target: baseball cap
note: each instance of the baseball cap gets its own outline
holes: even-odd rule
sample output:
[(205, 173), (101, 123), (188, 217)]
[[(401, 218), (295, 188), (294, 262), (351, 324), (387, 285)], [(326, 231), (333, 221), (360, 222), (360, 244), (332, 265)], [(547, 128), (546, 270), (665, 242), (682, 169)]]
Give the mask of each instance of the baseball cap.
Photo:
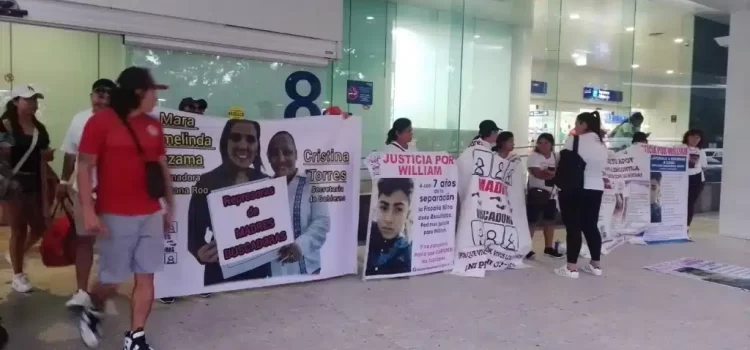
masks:
[(93, 83), (92, 87), (92, 91), (103, 89), (109, 90), (113, 89), (117, 86), (116, 85), (112, 80), (104, 78), (100, 79), (99, 79)]
[(332, 106), (323, 111), (323, 115), (342, 115), (343, 113), (341, 109), (337, 106)]
[(19, 97), (24, 98), (33, 98), (44, 99), (44, 95), (35, 91), (33, 87), (29, 86), (18, 86), (13, 88), (11, 92), (11, 99), (15, 99)]
[(117, 83), (121, 89), (135, 90), (142, 89), (146, 90), (149, 89), (164, 90), (168, 89), (168, 85), (158, 84), (155, 82), (148, 69), (140, 67), (134, 67), (134, 66), (125, 69), (117, 79)]
[(501, 130), (496, 124), (494, 121), (490, 120), (483, 120), (479, 125), (479, 133), (481, 134), (485, 133), (489, 133)]

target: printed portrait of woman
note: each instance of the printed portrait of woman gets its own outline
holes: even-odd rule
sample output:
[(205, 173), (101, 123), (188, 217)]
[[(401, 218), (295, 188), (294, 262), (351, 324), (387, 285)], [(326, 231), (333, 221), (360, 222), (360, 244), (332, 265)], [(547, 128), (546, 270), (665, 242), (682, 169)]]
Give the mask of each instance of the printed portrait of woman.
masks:
[(311, 203), (312, 189), (311, 183), (297, 167), (298, 154), (295, 141), (292, 135), (284, 130), (272, 136), (267, 147), (267, 156), (275, 177), (285, 177), (288, 185), (288, 196), (295, 242), (279, 249), (277, 261), (271, 262), (271, 276), (278, 276), (308, 274), (319, 274), (321, 267), (321, 257), (320, 251), (326, 240), (330, 227), (330, 218), (328, 212), (327, 204), (318, 202)]
[(410, 216), (411, 196), (414, 189), (414, 182), (408, 178), (387, 178), (378, 180), (377, 187), (376, 219), (371, 225), (370, 239), (368, 243), (368, 249), (367, 264), (365, 274), (369, 276), (374, 275), (385, 275), (406, 273), (411, 271), (411, 243), (408, 238), (407, 229), (411, 221)]
[(263, 172), (262, 160), (260, 156), (261, 148), (259, 143), (261, 132), (260, 126), (257, 122), (249, 120), (232, 119), (227, 122), (222, 132), (219, 144), (219, 150), (222, 162), (218, 167), (202, 175), (190, 200), (188, 212), (188, 249), (199, 262), (205, 266), (204, 275), (204, 286), (212, 285), (220, 283), (252, 279), (266, 278), (270, 276), (270, 264), (265, 264), (243, 273), (228, 278), (224, 278), (219, 262), (219, 254), (215, 240), (207, 200), (207, 196), (211, 191), (239, 184), (269, 178)]

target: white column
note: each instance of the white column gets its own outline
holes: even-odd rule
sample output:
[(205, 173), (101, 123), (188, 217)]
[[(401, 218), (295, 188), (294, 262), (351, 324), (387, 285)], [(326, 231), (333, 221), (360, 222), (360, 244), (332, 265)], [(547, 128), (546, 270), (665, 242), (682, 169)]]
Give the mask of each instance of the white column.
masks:
[(529, 107), (531, 96), (531, 90), (532, 43), (532, 29), (530, 26), (520, 25), (513, 28), (512, 45), (512, 59), (509, 112), (509, 130), (514, 133), (515, 139), (516, 146), (526, 146), (529, 135)]
[(723, 160), (720, 220), (719, 225), (720, 234), (740, 238), (750, 239), (750, 186), (750, 157), (748, 157), (748, 135), (750, 135), (750, 81), (750, 41), (747, 37), (750, 32), (750, 11), (732, 13), (731, 18), (728, 57), (724, 140), (723, 151)]

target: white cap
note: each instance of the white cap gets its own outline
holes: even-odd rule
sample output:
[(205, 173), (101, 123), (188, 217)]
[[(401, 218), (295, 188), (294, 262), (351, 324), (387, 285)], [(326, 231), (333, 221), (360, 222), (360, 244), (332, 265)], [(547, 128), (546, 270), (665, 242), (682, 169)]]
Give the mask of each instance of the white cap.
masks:
[(18, 86), (13, 88), (11, 92), (11, 98), (14, 99), (18, 97), (26, 98), (30, 98), (35, 97), (39, 99), (44, 99), (43, 94), (37, 92), (30, 86)]

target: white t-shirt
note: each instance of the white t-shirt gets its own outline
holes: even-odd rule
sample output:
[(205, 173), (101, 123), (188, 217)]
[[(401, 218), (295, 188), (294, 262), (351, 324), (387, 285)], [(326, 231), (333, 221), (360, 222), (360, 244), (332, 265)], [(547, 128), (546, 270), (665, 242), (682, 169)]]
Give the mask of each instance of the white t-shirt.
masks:
[[(604, 191), (604, 183), (603, 179), (609, 153), (605, 145), (594, 132), (589, 132), (579, 136), (578, 152), (581, 157), (586, 163), (586, 167), (584, 171), (584, 189)], [(564, 149), (573, 150), (574, 141), (574, 137), (570, 136), (566, 141)]]
[[(541, 170), (546, 170), (552, 168), (557, 168), (557, 163), (558, 157), (553, 153), (551, 153), (549, 158), (545, 158), (545, 156), (540, 153), (536, 152), (532, 152), (529, 156), (527, 160), (527, 168), (538, 168)], [(529, 171), (528, 184), (528, 188), (536, 188), (543, 189), (552, 193), (554, 186), (546, 186), (544, 179), (540, 179), (536, 177)]]
[(707, 157), (704, 151), (696, 147), (688, 147), (688, 175), (692, 176), (693, 175), (701, 174), (702, 181), (705, 181), (705, 177), (704, 170), (708, 165)]
[[(73, 117), (65, 136), (62, 144), (60, 150), (67, 154), (77, 155), (80, 142), (85, 125), (93, 114), (93, 110), (89, 108), (78, 113)], [(77, 179), (77, 163), (76, 161), (74, 171), (71, 177), (71, 187), (76, 191), (78, 191), (76, 177)], [(92, 175), (92, 180), (94, 187), (96, 184), (96, 171)]]
[(396, 153), (401, 152), (418, 152), (418, 151), (415, 146), (409, 144), (409, 148), (403, 148), (402, 146), (395, 142), (391, 142), (390, 144), (386, 145), (386, 152)]

